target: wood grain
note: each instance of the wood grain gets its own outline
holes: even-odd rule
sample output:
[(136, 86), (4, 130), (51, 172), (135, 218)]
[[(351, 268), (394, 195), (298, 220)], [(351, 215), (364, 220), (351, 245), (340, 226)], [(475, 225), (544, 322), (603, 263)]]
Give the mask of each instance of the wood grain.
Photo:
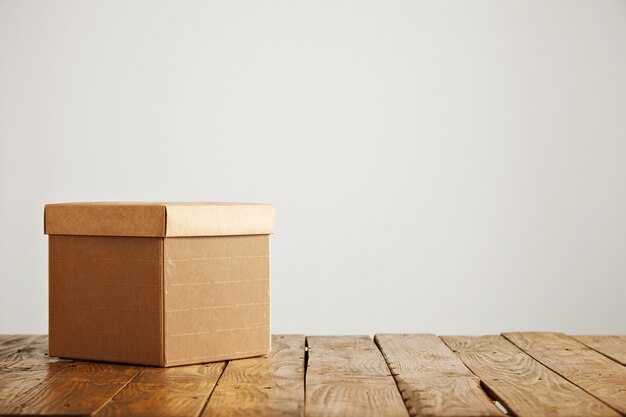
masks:
[(0, 408), (0, 414), (19, 415), (91, 415), (105, 404), (130, 380), (138, 373), (139, 368), (129, 366), (99, 363), (75, 362), (52, 362), (42, 368), (41, 381), (33, 387), (21, 392), (10, 401), (2, 401)]
[(58, 358), (49, 358), (47, 353), (48, 343), (48, 337), (44, 335), (32, 336), (21, 335), (15, 336), (0, 336), (0, 370), (13, 369), (25, 369), (54, 362), (62, 361), (67, 362), (67, 360), (62, 360)]
[(203, 413), (202, 417), (261, 416), (273, 416), (298, 417), (303, 416), (304, 408), (305, 343), (304, 335), (291, 335), (287, 336), (272, 336), (272, 353), (266, 358), (262, 357), (230, 361), (227, 366)]
[(393, 335), (376, 335), (375, 340), (389, 366), (411, 416), (453, 417), (482, 416), (499, 416), (503, 415), (480, 387), (480, 381), (437, 336), (429, 334), (395, 334)]
[(0, 341), (0, 414), (18, 413), (26, 405), (22, 400), (27, 393), (50, 376), (62, 370), (67, 362), (54, 358), (47, 358), (47, 346), (48, 340), (47, 336), (1, 336)]
[(503, 333), (506, 338), (529, 355), (544, 365), (623, 414), (626, 414), (626, 368), (620, 364), (595, 351), (582, 343), (561, 333), (529, 333)]
[(400, 394), (382, 355), (370, 337), (364, 336), (307, 337), (309, 359), (306, 377), (306, 416), (381, 416), (385, 417), (398, 416), (406, 417), (408, 414)]
[(8, 358), (37, 341), (43, 341), (47, 343), (47, 336), (27, 335), (7, 335), (0, 337), (0, 362), (4, 368), (7, 364), (6, 359)]
[(568, 417), (619, 416), (617, 412), (576, 386), (539, 363), (516, 347), (501, 336), (459, 337), (448, 336), (441, 338), (459, 357), (468, 368), (479, 377), (488, 390), (511, 412), (518, 417)]
[(370, 337), (308, 337), (308, 362), (304, 354), (303, 336), (273, 336), (273, 353), (267, 358), (253, 358), (234, 361), (170, 368), (146, 368), (122, 365), (65, 360), (47, 357), (47, 336), (0, 336), (0, 415), (19, 415), (176, 416), (320, 416), (408, 416), (407, 406), (412, 416), (498, 416), (482, 389), (498, 400), (516, 417), (570, 416), (617, 417), (622, 412), (626, 395), (626, 367), (618, 362), (624, 351), (624, 336), (581, 336), (579, 341), (558, 333), (505, 333), (505, 336), (463, 337), (438, 337), (431, 335), (377, 335), (375, 344)]
[(170, 368), (154, 368), (146, 367), (96, 414), (98, 417), (107, 416), (143, 416), (148, 417), (171, 416), (195, 416), (199, 415), (225, 367), (225, 361), (206, 364), (176, 367)]
[(616, 336), (618, 335), (612, 336), (573, 336), (576, 340), (612, 359), (626, 366), (626, 335)]

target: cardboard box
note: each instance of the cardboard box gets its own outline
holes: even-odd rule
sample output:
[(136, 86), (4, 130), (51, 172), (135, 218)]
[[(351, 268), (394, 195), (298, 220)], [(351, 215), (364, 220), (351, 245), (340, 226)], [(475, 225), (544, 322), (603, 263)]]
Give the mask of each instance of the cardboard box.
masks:
[(274, 210), (271, 205), (230, 203), (72, 203), (46, 205), (44, 217), (45, 233), (49, 235), (49, 356), (160, 366), (164, 367), (265, 355), (270, 351), (270, 277), (269, 236), (274, 230)]

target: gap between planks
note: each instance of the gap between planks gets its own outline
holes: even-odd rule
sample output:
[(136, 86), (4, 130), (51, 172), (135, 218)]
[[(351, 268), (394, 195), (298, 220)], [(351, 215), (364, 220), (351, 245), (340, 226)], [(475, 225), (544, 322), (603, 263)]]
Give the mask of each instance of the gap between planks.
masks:
[(289, 335), (285, 336), (272, 336), (272, 350), (267, 358), (254, 358), (231, 361), (225, 369), (205, 407), (201, 417), (260, 416), (300, 417), (304, 414), (305, 340), (304, 335)]
[(485, 388), (498, 398), (507, 410), (518, 417), (619, 417), (618, 413), (580, 388), (543, 365), (501, 336), (446, 336), (441, 338), (474, 374), (480, 378)]
[(481, 387), (479, 378), (470, 371), (443, 342), (440, 338), (432, 334), (381, 334), (375, 336), (375, 342), (382, 352), (393, 375), (411, 416), (480, 416), (491, 417), (502, 416), (502, 412), (496, 407), (495, 403)]
[(25, 339), (21, 346), (14, 344), (12, 353), (6, 352), (7, 345), (3, 343), (0, 372), (3, 377), (0, 386), (0, 415), (35, 415), (39, 414), (70, 415), (91, 415), (116, 393), (122, 386), (138, 372), (139, 368), (122, 365), (61, 360), (47, 357), (47, 336), (40, 336), (29, 341)]
[(576, 340), (561, 333), (539, 332), (513, 333), (502, 333), (505, 338), (540, 363), (622, 414), (626, 415), (626, 367)]
[(615, 361), (625, 366), (626, 366), (626, 335), (618, 336), (614, 335), (612, 336), (571, 336), (575, 339), (594, 350)]
[(129, 416), (190, 416), (215, 417), (268, 415), (281, 416), (302, 416), (304, 397), (304, 336), (273, 336), (272, 341), (273, 347), (272, 352), (267, 358), (259, 357), (238, 360), (168, 368), (144, 368), (143, 372), (123, 389), (112, 401), (97, 414), (98, 417)]
[[(228, 365), (223, 362), (167, 368), (135, 367), (108, 364), (65, 361), (59, 362), (46, 357), (47, 338), (0, 338), (1, 372), (9, 372), (8, 360), (14, 365), (10, 370), (11, 375), (17, 375), (32, 385), (16, 391), (12, 384), (15, 380), (0, 382), (0, 414), (7, 415), (39, 414), (117, 416), (196, 416), (265, 415), (302, 416), (304, 408), (304, 336), (273, 336), (274, 349), (268, 358), (254, 358), (231, 361)], [(116, 384), (99, 381), (100, 372), (89, 372), (78, 375), (69, 371), (76, 367), (86, 370), (96, 371), (103, 366), (107, 369), (113, 367), (133, 371), (123, 379), (115, 380)], [(69, 373), (69, 377), (61, 378), (50, 374), (50, 366), (58, 365), (59, 374)], [(33, 365), (39, 373), (39, 378), (31, 378)], [(34, 342), (39, 342), (32, 352), (25, 348)], [(247, 410), (242, 409), (242, 400), (248, 405)], [(31, 403), (26, 407), (22, 404), (26, 399)], [(22, 375), (18, 371), (17, 366), (22, 366)], [(249, 401), (255, 395), (258, 401)], [(22, 350), (18, 359), (14, 356)], [(79, 385), (78, 390), (71, 385)]]
[(127, 416), (197, 416), (203, 409), (225, 367), (225, 362), (214, 362), (214, 363), (167, 368), (158, 368), (146, 367), (131, 381), (96, 414), (98, 417)]
[[(506, 333), (502, 336), (466, 337), (437, 337), (433, 335), (376, 335), (374, 341), (368, 336), (331, 336), (327, 337), (273, 336), (274, 349), (269, 357), (163, 369), (86, 362), (56, 361), (45, 356), (46, 337), (0, 337), (0, 374), (22, 383), (14, 386), (0, 379), (0, 413), (31, 414), (91, 414), (97, 412), (98, 416), (155, 416), (159, 415), (217, 417), (256, 415), (299, 416), (370, 415), (393, 416), (502, 416), (489, 397), (501, 402), (516, 416), (618, 416), (616, 409), (622, 411), (622, 394), (626, 392), (625, 367), (605, 353), (601, 354), (567, 336), (558, 334)], [(626, 352), (619, 339), (611, 338), (611, 356)], [(587, 373), (575, 372), (582, 364), (592, 365)], [(582, 362), (577, 354), (571, 354), (573, 345), (575, 353), (584, 352)], [(595, 378), (599, 368), (605, 378)]]
[(307, 416), (319, 417), (348, 416), (366, 417), (370, 416), (393, 417), (407, 417), (408, 413), (396, 384), (380, 351), (369, 336), (307, 336), (308, 354), (308, 364), (306, 376), (306, 410)]

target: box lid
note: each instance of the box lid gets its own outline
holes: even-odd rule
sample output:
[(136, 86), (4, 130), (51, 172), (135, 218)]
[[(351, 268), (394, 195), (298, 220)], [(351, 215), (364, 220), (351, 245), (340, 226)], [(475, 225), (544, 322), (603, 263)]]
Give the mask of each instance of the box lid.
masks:
[(96, 203), (77, 203), (49, 204), (44, 207), (44, 234), (108, 236), (153, 237), (210, 236), (233, 235), (270, 234), (274, 232), (274, 206), (267, 204), (233, 203), (140, 203), (118, 202), (100, 202)]

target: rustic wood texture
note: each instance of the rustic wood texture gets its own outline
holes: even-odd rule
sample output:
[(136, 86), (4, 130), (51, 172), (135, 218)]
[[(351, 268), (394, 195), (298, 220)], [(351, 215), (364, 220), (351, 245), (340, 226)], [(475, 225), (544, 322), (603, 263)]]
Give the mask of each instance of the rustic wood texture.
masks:
[(59, 360), (55, 359), (49, 359), (47, 356), (47, 336), (10, 336), (4, 337), (0, 336), (0, 373), (8, 374), (9, 372), (14, 373), (21, 371), (31, 371), (39, 365), (43, 365)]
[(488, 390), (511, 412), (518, 417), (566, 417), (619, 416), (614, 410), (573, 384), (542, 365), (516, 347), (501, 336), (483, 336), (479, 337), (443, 337), (444, 342), (454, 351), (468, 368), (479, 377)]
[(225, 361), (207, 364), (186, 366), (171, 368), (145, 368), (97, 413), (97, 417), (108, 416), (136, 416), (149, 417), (170, 416), (175, 417), (194, 416), (199, 415), (225, 367)]
[(0, 348), (0, 415), (91, 415), (103, 405), (137, 373), (139, 368), (110, 364), (64, 361), (57, 358), (47, 358), (47, 336), (26, 337), (22, 336), (21, 343), (19, 337), (2, 337)]
[[(43, 345), (47, 346), (47, 336), (27, 335), (11, 335), (7, 336), (0, 336), (0, 369), (11, 366), (10, 365), (24, 361), (20, 358), (22, 352), (26, 349), (35, 344)], [(11, 358), (16, 358), (12, 363)]]
[(626, 335), (616, 336), (612, 336), (573, 336), (575, 339), (591, 348), (616, 361), (626, 366)]
[(503, 415), (492, 404), (491, 400), (498, 400), (515, 416), (618, 417), (622, 411), (626, 394), (625, 366), (617, 360), (626, 356), (623, 336), (581, 336), (577, 339), (556, 333), (505, 333), (505, 336), (463, 337), (437, 337), (433, 335), (377, 335), (375, 339), (357, 336), (333, 337), (274, 336), (271, 356), (170, 368), (157, 368), (68, 360), (47, 357), (47, 336), (0, 336), (0, 416), (22, 415), (169, 416), (183, 417), (276, 416), (294, 417), (313, 416), (399, 416), (494, 417)]
[(47, 370), (48, 359), (46, 355), (47, 349), (47, 336), (6, 336), (0, 337), (0, 414), (6, 413), (22, 405), (21, 398), (47, 375)]
[(411, 416), (429, 416), (436, 417), (499, 416), (503, 415), (480, 387), (480, 381), (437, 336), (429, 334), (411, 335), (397, 335), (375, 335), (375, 341), (385, 358)]
[(229, 362), (202, 415), (203, 417), (260, 416), (271, 416), (298, 417), (303, 416), (304, 410), (305, 339), (304, 335), (292, 335), (288, 336), (272, 336), (272, 353), (266, 358), (253, 358), (233, 361)]
[(306, 416), (385, 416), (409, 416), (404, 403), (382, 355), (370, 337), (364, 336), (331, 336), (325, 337), (307, 337), (308, 353), (308, 364), (306, 378)]
[(51, 362), (37, 370), (39, 382), (33, 386), (23, 390), (6, 401), (2, 399), (0, 406), (0, 414), (17, 415), (91, 415), (97, 411), (105, 404), (129, 381), (137, 374), (138, 368), (128, 366), (100, 363), (74, 362)]
[(511, 342), (548, 368), (552, 370), (620, 412), (626, 415), (626, 367), (608, 358), (576, 340), (561, 333), (529, 333), (504, 333), (503, 335)]

